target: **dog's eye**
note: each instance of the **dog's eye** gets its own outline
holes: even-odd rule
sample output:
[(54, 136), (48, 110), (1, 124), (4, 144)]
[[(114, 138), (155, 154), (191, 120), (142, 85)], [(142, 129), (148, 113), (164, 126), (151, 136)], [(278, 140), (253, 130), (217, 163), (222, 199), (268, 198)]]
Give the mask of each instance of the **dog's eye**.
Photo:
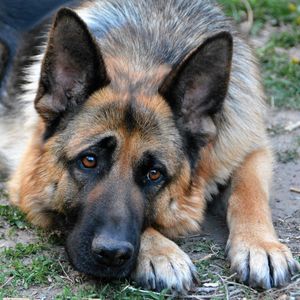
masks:
[(155, 169), (151, 169), (148, 173), (147, 176), (148, 180), (152, 182), (157, 182), (162, 176), (161, 172), (159, 170)]
[(83, 167), (88, 169), (93, 168), (95, 168), (97, 165), (97, 160), (96, 156), (92, 155), (86, 155), (81, 158), (81, 163)]

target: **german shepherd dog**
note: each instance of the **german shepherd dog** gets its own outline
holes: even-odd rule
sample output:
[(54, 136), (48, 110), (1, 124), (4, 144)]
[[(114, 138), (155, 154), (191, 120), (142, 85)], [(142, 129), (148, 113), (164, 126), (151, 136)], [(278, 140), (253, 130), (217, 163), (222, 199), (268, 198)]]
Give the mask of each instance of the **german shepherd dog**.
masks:
[[(2, 90), (2, 102), (0, 128), (0, 148), (1, 166), (12, 173), (9, 185), (11, 201), (25, 213), (33, 224), (46, 228), (58, 226), (67, 233), (66, 248), (70, 261), (77, 270), (98, 277), (113, 278), (130, 276), (139, 286), (160, 291), (167, 288), (179, 293), (188, 291), (197, 277), (196, 270), (188, 256), (171, 239), (199, 231), (206, 206), (219, 191), (219, 186), (227, 186), (230, 192), (227, 208), (227, 220), (230, 234), (226, 245), (232, 272), (236, 272), (239, 280), (255, 287), (268, 289), (285, 285), (299, 268), (287, 247), (279, 242), (273, 227), (268, 200), (272, 174), (272, 155), (264, 124), (265, 113), (264, 94), (256, 61), (249, 47), (215, 2), (206, 0), (92, 0), (67, 4), (68, 8), (59, 9), (47, 34), (41, 34), (48, 22), (43, 19), (42, 25), (30, 29), (21, 41), (14, 66), (9, 73)], [(34, 56), (29, 55), (30, 50), (35, 51)]]

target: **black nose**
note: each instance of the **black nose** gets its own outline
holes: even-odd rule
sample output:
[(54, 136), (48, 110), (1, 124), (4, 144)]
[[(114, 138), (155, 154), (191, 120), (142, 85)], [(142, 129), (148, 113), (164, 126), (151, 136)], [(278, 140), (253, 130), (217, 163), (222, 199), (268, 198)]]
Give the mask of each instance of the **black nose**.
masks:
[(95, 237), (92, 243), (92, 251), (97, 261), (108, 266), (112, 265), (116, 266), (125, 264), (126, 262), (130, 260), (133, 254), (134, 248), (132, 244), (128, 242), (98, 237)]

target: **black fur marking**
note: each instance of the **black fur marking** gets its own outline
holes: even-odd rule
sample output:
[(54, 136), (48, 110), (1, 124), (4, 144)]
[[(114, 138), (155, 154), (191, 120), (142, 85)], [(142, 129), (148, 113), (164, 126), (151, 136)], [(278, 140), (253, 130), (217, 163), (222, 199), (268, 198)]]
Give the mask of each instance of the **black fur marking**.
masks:
[(221, 217), (225, 220), (226, 220), (228, 201), (231, 195), (232, 191), (232, 183), (231, 178), (224, 184), (219, 184), (217, 185), (218, 189), (218, 194), (216, 195), (212, 195), (213, 197), (212, 201), (209, 201), (207, 207), (208, 211), (214, 215), (217, 215)]
[(274, 277), (274, 270), (270, 254), (267, 254), (268, 259), (269, 273), (270, 282), (269, 283), (270, 287), (274, 287), (275, 286)]
[(159, 91), (166, 99), (175, 113), (180, 115), (187, 124), (191, 121), (191, 113), (199, 115), (210, 115), (214, 114), (220, 110), (227, 91), (231, 67), (232, 51), (233, 44), (231, 35), (226, 32), (222, 32), (208, 39), (198, 48), (189, 55), (182, 63), (175, 67), (160, 86)]
[(35, 106), (37, 110), (43, 118), (48, 124), (55, 120), (57, 116), (81, 104), (96, 90), (107, 85), (109, 81), (103, 59), (99, 49), (92, 37), (85, 23), (72, 10), (64, 8), (58, 11), (51, 31), (47, 49), (41, 73), (41, 77), (38, 92), (35, 101)]
[(0, 83), (1, 85), (1, 80), (4, 75), (7, 63), (8, 63), (8, 59), (9, 51), (5, 43), (0, 40)]
[(62, 116), (60, 115), (59, 115), (49, 124), (47, 124), (45, 131), (43, 135), (43, 139), (45, 142), (55, 134), (58, 128), (61, 123)]
[(45, 133), (44, 131), (43, 138), (44, 142), (45, 142), (53, 136), (54, 136), (56, 132), (62, 131), (66, 128), (68, 124), (72, 119), (74, 115), (78, 113), (81, 109), (81, 106), (73, 106), (75, 107), (71, 107), (66, 111), (64, 111), (60, 113), (54, 118), (52, 122), (44, 124), (46, 125)]
[(246, 269), (243, 270), (244, 273), (242, 274), (244, 275), (242, 279), (243, 283), (246, 283), (244, 284), (249, 285), (250, 277), (250, 256), (251, 254), (249, 250), (248, 254), (246, 262), (247, 260), (247, 264)]
[(125, 115), (124, 120), (126, 128), (130, 134), (137, 126), (136, 118), (135, 114), (136, 114), (134, 106), (135, 101), (133, 99), (128, 105), (125, 111)]
[(202, 147), (206, 144), (205, 142), (205, 138), (200, 134), (191, 134), (193, 133), (187, 130), (181, 130), (181, 126), (177, 124), (177, 128), (178, 128), (183, 140), (184, 153), (185, 152), (189, 160), (190, 165), (192, 170), (196, 169), (199, 158), (199, 151), (201, 147)]
[[(156, 279), (156, 275), (157, 277), (154, 265), (152, 261), (150, 259), (150, 265), (154, 279)], [(155, 288), (155, 282), (154, 280), (152, 288)]]
[(201, 127), (201, 118), (208, 116), (212, 116), (221, 111), (223, 103), (227, 93), (231, 67), (232, 51), (232, 38), (230, 34), (226, 32), (222, 32), (208, 39), (199, 47), (188, 56), (185, 60), (175, 67), (165, 79), (159, 89), (159, 93), (166, 99), (174, 113), (175, 120), (183, 138), (186, 152), (189, 156), (192, 168), (197, 160), (200, 147), (205, 144), (205, 136)]
[(46, 209), (41, 212), (41, 213), (46, 216), (52, 220), (52, 227), (51, 229), (61, 230), (65, 234), (73, 228), (78, 216), (78, 211), (77, 209), (71, 212), (69, 211), (68, 210), (66, 214), (58, 213), (56, 210)]
[(231, 67), (232, 51), (233, 43), (231, 35), (226, 32), (222, 32), (208, 39), (197, 49), (190, 54), (182, 63), (175, 67), (160, 86), (159, 91), (169, 103), (175, 114), (182, 118), (186, 126), (190, 125), (191, 117), (200, 117), (204, 115), (212, 115), (220, 111), (224, 99), (227, 93)]

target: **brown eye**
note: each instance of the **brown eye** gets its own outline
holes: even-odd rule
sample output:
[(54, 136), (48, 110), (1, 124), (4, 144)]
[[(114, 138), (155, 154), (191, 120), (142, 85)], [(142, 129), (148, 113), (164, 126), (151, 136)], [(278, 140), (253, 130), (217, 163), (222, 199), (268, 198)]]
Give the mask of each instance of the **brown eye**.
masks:
[(157, 181), (161, 178), (161, 174), (160, 171), (159, 171), (155, 169), (152, 169), (148, 172), (147, 177), (149, 180), (155, 182), (153, 181)]
[(95, 156), (93, 155), (87, 155), (81, 158), (82, 167), (83, 166), (85, 168), (95, 168), (97, 165), (97, 160)]

